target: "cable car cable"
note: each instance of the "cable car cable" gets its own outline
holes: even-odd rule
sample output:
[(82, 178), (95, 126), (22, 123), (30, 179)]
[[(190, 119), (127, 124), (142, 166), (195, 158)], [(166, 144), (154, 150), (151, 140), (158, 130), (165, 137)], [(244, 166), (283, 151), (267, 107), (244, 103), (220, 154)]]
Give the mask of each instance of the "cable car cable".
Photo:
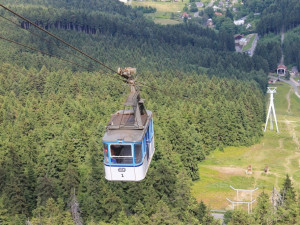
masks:
[(53, 37), (66, 45), (71, 48), (75, 50), (85, 56), (96, 62), (104, 67), (110, 71), (114, 73), (119, 75), (119, 73), (113, 69), (106, 65), (102, 62), (95, 58), (91, 56), (79, 49), (70, 44), (59, 37), (55, 35), (41, 27), (37, 25), (30, 20), (22, 16), (10, 9), (1, 4), (0, 5), (1, 7), (10, 12), (16, 16), (26, 21), (35, 27)]
[(51, 57), (57, 58), (63, 61), (76, 65), (80, 67), (88, 70), (89, 72), (89, 68), (83, 66), (79, 64), (69, 60), (62, 58), (58, 56), (53, 55), (42, 51), (38, 49), (32, 47), (15, 41), (5, 38), (1, 36), (0, 35), (0, 39), (4, 40), (17, 45), (27, 48), (31, 50), (36, 51), (45, 55), (47, 55)]
[[(119, 73), (113, 69), (106, 65), (100, 61), (77, 48), (67, 42), (55, 35), (39, 26), (34, 23), (28, 19), (22, 16), (10, 9), (1, 4), (0, 5), (1, 7), (15, 15), (20, 18), (26, 21), (35, 27), (53, 37), (71, 48), (85, 56), (101, 65), (112, 72), (119, 75)], [(174, 95), (174, 94), (169, 93), (164, 90), (154, 86), (147, 85), (143, 83), (142, 85), (146, 87), (158, 90), (167, 95), (171, 97), (178, 98), (182, 98), (180, 99), (185, 100), (190, 97), (187, 97), (187, 98)], [(70, 63), (74, 64), (74, 62), (61, 58), (64, 61), (70, 62)], [(201, 103), (193, 100), (190, 102), (193, 102), (199, 104)], [(126, 81), (122, 76), (123, 79), (119, 79), (119, 80)], [(51, 54), (46, 53), (44, 54), (52, 56)], [(54, 56), (52, 57), (56, 57), (56, 58), (58, 57)], [(25, 47), (24, 44), (23, 47)], [(13, 42), (15, 41), (10, 41)], [(36, 50), (39, 51), (41, 50)]]
[[(47, 55), (51, 57), (53, 57), (61, 60), (75, 65), (87, 70), (89, 72), (93, 72), (88, 68), (89, 67), (83, 66), (77, 63), (70, 60), (68, 60), (64, 58), (47, 53), (40, 50), (24, 44), (8, 39), (4, 37), (0, 36), (0, 39), (7, 41), (16, 45), (18, 45), (27, 48), (31, 50), (36, 51), (42, 54)], [(111, 74), (107, 74), (110, 76), (115, 79), (116, 79), (120, 80), (124, 82), (124, 80), (120, 77), (112, 76)], [(101, 70), (103, 69), (98, 69), (102, 71), (101, 72), (105, 73), (106, 71)]]
[(191, 97), (186, 97), (177, 95), (167, 92), (166, 91), (162, 89), (152, 85), (148, 85), (144, 83), (141, 83), (137, 81), (136, 83), (141, 87), (144, 86), (144, 87), (157, 90), (170, 97), (172, 97), (178, 99), (178, 98), (185, 101), (188, 100), (193, 103), (197, 104), (201, 104), (201, 102), (194, 100), (191, 99)]
[[(51, 41), (27, 29), (23, 28), (22, 27), (20, 24), (16, 23), (13, 21), (1, 15), (0, 16), (0, 17), (15, 25), (19, 28), (21, 28), (21, 29), (26, 31), (39, 38), (51, 44), (52, 43), (56, 44), (57, 45), (52, 39)], [(66, 50), (62, 50), (72, 55), (81, 60), (86, 61), (84, 62), (91, 63), (85, 59), (81, 57), (76, 55), (70, 51)]]

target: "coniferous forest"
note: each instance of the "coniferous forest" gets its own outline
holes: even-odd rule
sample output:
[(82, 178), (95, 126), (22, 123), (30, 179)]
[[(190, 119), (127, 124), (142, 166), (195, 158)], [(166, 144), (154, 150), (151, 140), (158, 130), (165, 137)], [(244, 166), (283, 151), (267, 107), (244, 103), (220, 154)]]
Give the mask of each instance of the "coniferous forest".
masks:
[[(269, 68), (271, 71), (275, 70), (280, 59), (281, 55), (281, 46), (282, 48), (285, 59), (285, 65), (294, 65), (300, 68), (300, 40), (299, 36), (300, 14), (300, 2), (296, 0), (270, 0), (266, 1), (248, 0), (245, 2), (245, 6), (249, 11), (253, 10), (253, 12), (261, 13), (261, 17), (257, 25), (256, 30), (263, 37), (263, 41), (259, 42), (254, 55), (262, 57), (268, 61)], [(279, 33), (286, 33), (282, 47), (281, 45)]]
[[(209, 208), (192, 197), (190, 192), (191, 182), (202, 178), (197, 166), (211, 151), (229, 146), (247, 146), (258, 142), (262, 135), (262, 126), (265, 116), (265, 92), (270, 61), (258, 55), (252, 57), (234, 52), (234, 41), (231, 34), (206, 28), (193, 21), (171, 26), (157, 25), (143, 17), (143, 8), (134, 9), (116, 0), (76, 0), (72, 1), (50, 0), (3, 0), (3, 4), (113, 68), (130, 66), (138, 68), (139, 80), (146, 84), (141, 87), (141, 96), (146, 99), (146, 107), (154, 113), (155, 144), (156, 151), (145, 180), (137, 183), (127, 182), (107, 182), (104, 177), (102, 137), (111, 114), (122, 108), (130, 87), (100, 66), (66, 47), (5, 10), (0, 8), (0, 36), (43, 51), (39, 53), (0, 39), (0, 220), (0, 224), (24, 224), (26, 220), (31, 224), (74, 224), (75, 218), (81, 218), (83, 224), (217, 224), (209, 213)], [(71, 64), (54, 57), (53, 55), (77, 63)]]

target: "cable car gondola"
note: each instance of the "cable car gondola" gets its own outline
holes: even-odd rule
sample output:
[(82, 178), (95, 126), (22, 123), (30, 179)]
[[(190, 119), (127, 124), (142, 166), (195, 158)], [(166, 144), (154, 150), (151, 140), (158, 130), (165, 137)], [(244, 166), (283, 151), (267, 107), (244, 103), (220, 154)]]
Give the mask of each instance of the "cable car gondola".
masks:
[[(144, 108), (144, 100), (140, 98), (140, 94), (138, 89), (132, 76), (136, 73), (136, 68), (131, 68), (119, 69), (118, 72), (106, 65), (102, 62), (84, 52), (38, 25), (8, 8), (0, 4), (1, 7), (23, 20), (69, 47), (104, 67), (105, 69), (122, 76), (131, 87), (131, 91), (124, 106), (131, 106), (131, 109), (127, 110), (122, 110), (112, 115), (110, 122), (106, 128), (106, 132), (103, 138), (104, 154), (105, 176), (107, 180), (118, 181), (139, 181), (144, 179), (148, 170), (152, 158), (155, 150), (154, 145), (154, 133), (152, 116), (152, 112)], [(41, 51), (40, 50), (0, 36), (1, 39), (43, 54), (71, 63), (85, 69), (88, 68), (75, 62)], [(15, 22), (8, 20), (13, 23)]]
[(106, 131), (103, 138), (104, 152), (104, 156), (105, 178), (110, 181), (140, 181), (144, 179), (146, 175), (155, 150), (154, 145), (154, 133), (152, 112), (145, 109), (144, 100), (140, 98), (139, 90), (134, 81), (133, 76), (136, 72), (135, 68), (127, 68), (123, 69), (119, 69), (117, 73), (126, 78), (131, 87), (131, 91), (125, 103), (124, 102), (125, 107), (130, 107), (130, 109), (121, 110), (113, 114), (106, 128)]

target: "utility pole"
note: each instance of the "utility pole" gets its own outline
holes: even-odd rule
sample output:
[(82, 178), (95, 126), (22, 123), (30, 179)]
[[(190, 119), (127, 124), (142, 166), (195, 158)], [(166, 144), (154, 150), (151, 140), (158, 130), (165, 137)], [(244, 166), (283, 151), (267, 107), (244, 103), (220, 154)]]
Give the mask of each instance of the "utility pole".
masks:
[(273, 94), (276, 93), (276, 87), (268, 87), (268, 89), (267, 93), (271, 94), (270, 95), (270, 102), (267, 116), (264, 132), (266, 132), (268, 121), (270, 117), (270, 130), (273, 130), (273, 117), (274, 117), (277, 133), (279, 133), (277, 121), (275, 110), (274, 102), (274, 98)]

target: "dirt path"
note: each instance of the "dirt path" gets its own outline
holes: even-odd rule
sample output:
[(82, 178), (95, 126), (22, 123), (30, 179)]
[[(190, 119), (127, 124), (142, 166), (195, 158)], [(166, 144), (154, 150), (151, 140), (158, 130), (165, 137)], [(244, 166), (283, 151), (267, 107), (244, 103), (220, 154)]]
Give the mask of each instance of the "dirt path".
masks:
[[(300, 153), (300, 142), (296, 134), (295, 127), (296, 127), (295, 123), (292, 123), (296, 121), (290, 121), (286, 119), (285, 118), (284, 122), (290, 135), (291, 136), (293, 141), (296, 145), (297, 146), (294, 152), (286, 158), (286, 163), (285, 165), (286, 173), (291, 175), (291, 179), (293, 179), (292, 176), (293, 171), (292, 170), (292, 162), (293, 160), (297, 160), (298, 162), (298, 167), (300, 167), (300, 161), (299, 157)], [(291, 107), (290, 94), (292, 89), (290, 89), (286, 97), (288, 102), (288, 106), (287, 111), (289, 113), (291, 113), (291, 110), (290, 105)]]
[(281, 33), (281, 53), (282, 55), (280, 60), (280, 64), (283, 65), (284, 63), (284, 57), (283, 50), (283, 46), (285, 35), (284, 30), (284, 26), (282, 26)]
[[(297, 146), (293, 151), (289, 151), (289, 152), (283, 160), (286, 162), (284, 166), (284, 171), (285, 173), (290, 175), (290, 176), (293, 182), (294, 180), (292, 176), (292, 175), (295, 171), (295, 165), (293, 165), (294, 162), (298, 162), (298, 166), (300, 169), (300, 140), (297, 136), (295, 128), (296, 128), (297, 124), (298, 121), (294, 121), (283, 118), (280, 122), (285, 124), (285, 125), (290, 137), (291, 137), (293, 142)], [(210, 166), (209, 168), (218, 171), (223, 174), (228, 174), (232, 175), (245, 176), (245, 169), (247, 168), (235, 167)], [(291, 101), (290, 96), (293, 90), (291, 87), (290, 89), (286, 95), (286, 99), (288, 103), (287, 110), (286, 110), (289, 115), (291, 112)], [(254, 186), (256, 186), (259, 179), (265, 179), (261, 176), (262, 172), (260, 171), (253, 171), (252, 177), (254, 177)], [(277, 150), (281, 150), (285, 148), (285, 142), (289, 142), (291, 139), (286, 140), (285, 138), (281, 138), (279, 139), (278, 140), (278, 145)], [(272, 174), (276, 176), (274, 183), (275, 187), (279, 187), (279, 180), (281, 176), (279, 174), (275, 173), (273, 171), (269, 173)]]
[(286, 97), (288, 104), (287, 112), (290, 113), (291, 112), (290, 109), (291, 104), (290, 99), (290, 94), (292, 90), (293, 89), (290, 89), (286, 96)]
[[(228, 208), (228, 203), (224, 197), (230, 196), (230, 199), (236, 199), (236, 194), (226, 185), (231, 185), (235, 188), (252, 188), (257, 187), (261, 188), (265, 187), (269, 194), (271, 191), (271, 186), (281, 190), (283, 180), (288, 173), (295, 188), (300, 189), (299, 170), (300, 172), (300, 138), (299, 131), (300, 123), (298, 107), (299, 105), (295, 100), (293, 96), (294, 91), (293, 87), (289, 88), (285, 87), (284, 91), (280, 97), (280, 101), (285, 103), (274, 107), (280, 107), (278, 117), (281, 128), (281, 133), (269, 132), (260, 143), (249, 148), (248, 147), (244, 153), (241, 148), (239, 153), (234, 152), (235, 149), (228, 149), (233, 152), (227, 152), (232, 161), (225, 157), (228, 155), (217, 154), (215, 157), (218, 162), (212, 161), (212, 164), (202, 165), (208, 169), (203, 169), (205, 176), (203, 186), (197, 185), (204, 191), (199, 192), (197, 188), (194, 193), (197, 193), (197, 200), (202, 200), (216, 208)], [(252, 165), (253, 169), (252, 174), (247, 175), (246, 170), (248, 165)], [(263, 171), (264, 165), (268, 165), (270, 170), (267, 175)], [(248, 200), (250, 196), (245, 196), (241, 192), (239, 201), (243, 199)], [(218, 191), (209, 191), (213, 188), (218, 188)], [(208, 171), (214, 171), (212, 174)]]
[(295, 125), (290, 122), (292, 121), (286, 120), (285, 121), (285, 122), (287, 126), (289, 132), (293, 140), (297, 146), (297, 149), (299, 152), (300, 148), (300, 143), (298, 137), (297, 137), (295, 129)]

